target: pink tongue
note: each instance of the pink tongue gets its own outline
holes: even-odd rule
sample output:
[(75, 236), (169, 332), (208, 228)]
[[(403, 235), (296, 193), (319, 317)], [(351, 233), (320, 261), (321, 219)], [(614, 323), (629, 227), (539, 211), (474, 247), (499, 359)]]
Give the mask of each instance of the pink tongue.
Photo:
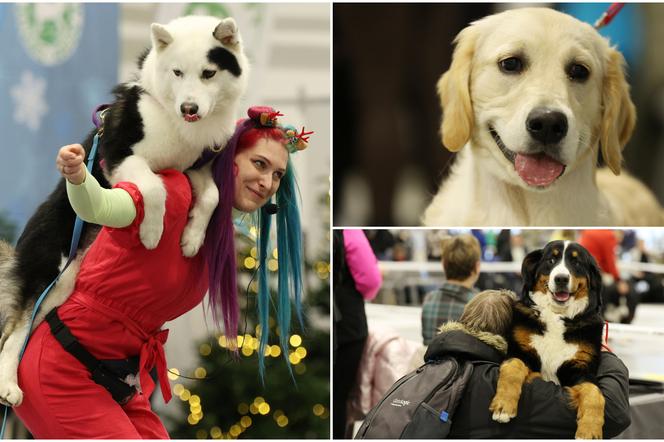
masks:
[(559, 293), (554, 293), (554, 297), (557, 301), (564, 302), (568, 300), (570, 296), (570, 294), (566, 292), (557, 292)]
[(563, 173), (564, 165), (542, 153), (534, 155), (529, 155), (517, 153), (515, 160), (515, 168), (520, 177), (528, 184), (532, 186), (548, 186)]

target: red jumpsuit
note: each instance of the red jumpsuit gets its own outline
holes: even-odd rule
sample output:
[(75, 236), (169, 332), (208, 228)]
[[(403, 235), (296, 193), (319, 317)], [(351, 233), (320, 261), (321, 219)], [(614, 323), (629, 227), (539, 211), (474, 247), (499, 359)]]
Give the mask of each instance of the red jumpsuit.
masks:
[(140, 355), (140, 381), (143, 394), (137, 394), (125, 406), (120, 406), (103, 387), (93, 382), (87, 368), (62, 348), (52, 335), (46, 321), (42, 322), (33, 333), (19, 367), (19, 385), (24, 393), (23, 403), (14, 410), (36, 438), (70, 439), (74, 438), (151, 439), (169, 438), (165, 428), (150, 406), (149, 398), (155, 386), (148, 372), (156, 366), (164, 399), (167, 403), (171, 396), (163, 347), (169, 330), (160, 330), (164, 323), (189, 311), (201, 301), (207, 289), (207, 269), (202, 252), (193, 258), (182, 257), (180, 238), (187, 221), (192, 198), (190, 185), (185, 175), (172, 169), (160, 173), (167, 191), (166, 210), (163, 235), (156, 250), (145, 250), (139, 238), (139, 227), (143, 217), (143, 201), (139, 190), (131, 183), (117, 184), (130, 193), (136, 205), (137, 215), (131, 226), (117, 229), (104, 227), (83, 259), (72, 296), (58, 309), (60, 317), (85, 348), (99, 359), (121, 359)]

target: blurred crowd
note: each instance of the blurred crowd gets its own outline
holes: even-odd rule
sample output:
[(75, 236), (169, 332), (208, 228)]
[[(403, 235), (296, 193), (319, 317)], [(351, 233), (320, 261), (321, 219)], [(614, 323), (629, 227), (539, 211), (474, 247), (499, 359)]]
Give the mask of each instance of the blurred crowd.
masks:
[[(625, 264), (630, 263), (651, 263), (656, 264), (664, 262), (664, 232), (649, 230), (538, 230), (505, 229), (501, 230), (432, 230), (385, 229), (364, 231), (379, 261), (412, 262), (440, 262), (445, 239), (463, 234), (469, 234), (476, 238), (480, 247), (480, 259), (482, 263), (509, 262), (520, 264), (527, 253), (541, 247), (551, 240), (561, 239), (578, 241), (588, 249), (598, 262), (603, 274), (605, 307), (604, 316), (611, 322), (631, 323), (639, 303), (664, 303), (663, 272), (642, 271)], [(394, 271), (385, 274), (386, 283), (376, 299), (386, 304), (419, 305), (423, 303), (425, 295), (445, 281), (442, 264), (436, 274), (424, 271), (416, 278), (405, 278)], [(481, 269), (474, 287), (479, 290), (506, 288), (519, 293), (521, 289), (521, 278), (518, 271), (487, 271)]]

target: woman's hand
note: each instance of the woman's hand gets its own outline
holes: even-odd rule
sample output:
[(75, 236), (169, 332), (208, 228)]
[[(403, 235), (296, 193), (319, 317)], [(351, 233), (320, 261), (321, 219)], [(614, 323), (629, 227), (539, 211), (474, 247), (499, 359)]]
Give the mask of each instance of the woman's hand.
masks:
[(80, 144), (73, 144), (62, 147), (59, 151), (56, 161), (56, 165), (62, 176), (74, 185), (78, 185), (84, 182), (86, 174), (86, 169), (84, 165), (85, 152), (83, 148)]

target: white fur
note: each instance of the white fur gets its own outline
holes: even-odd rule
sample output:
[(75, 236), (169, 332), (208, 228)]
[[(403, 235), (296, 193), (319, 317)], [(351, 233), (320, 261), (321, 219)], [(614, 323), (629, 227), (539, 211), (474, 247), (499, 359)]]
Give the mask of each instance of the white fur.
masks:
[(141, 241), (147, 249), (152, 249), (156, 248), (163, 232), (163, 219), (165, 212), (166, 190), (160, 177), (152, 172), (148, 163), (144, 157), (136, 155), (131, 155), (124, 160), (113, 172), (111, 179), (112, 183), (124, 181), (130, 181), (136, 185), (142, 194), (144, 206), (144, 218), (140, 226), (139, 233)]
[(190, 220), (183, 233), (181, 240), (181, 244), (184, 256), (191, 257), (196, 255), (204, 241), (207, 225), (212, 214), (218, 203), (219, 195), (211, 174), (211, 165), (209, 163), (199, 170), (192, 170), (186, 171), (191, 183), (193, 195), (196, 201), (189, 214)]
[(565, 252), (570, 242), (571, 241), (564, 241), (563, 245), (563, 249), (561, 253), (561, 260), (550, 272), (548, 285), (549, 291), (553, 293), (557, 291), (557, 288), (555, 284), (555, 277), (559, 275), (566, 276), (568, 277), (568, 283), (566, 289), (567, 292), (571, 292), (572, 290), (571, 286), (572, 282), (571, 274), (569, 270), (566, 265), (565, 258)]
[(566, 342), (563, 337), (565, 330), (562, 316), (545, 306), (551, 303), (550, 295), (539, 292), (530, 295), (536, 305), (536, 309), (540, 311), (540, 319), (545, 325), (545, 333), (542, 335), (531, 334), (531, 344), (536, 350), (541, 360), (542, 364), (541, 372), (544, 380), (550, 381), (560, 384), (556, 374), (559, 367), (566, 361), (572, 359), (578, 350), (578, 345)]
[[(160, 180), (151, 172), (171, 167), (184, 172), (199, 158), (204, 149), (210, 147), (223, 147), (234, 131), (239, 101), (247, 86), (249, 63), (244, 54), (238, 29), (232, 17), (221, 21), (213, 17), (190, 16), (178, 18), (167, 25), (152, 24), (153, 48), (144, 61), (137, 84), (149, 93), (141, 95), (138, 106), (144, 125), (144, 138), (132, 147), (134, 155), (124, 160), (108, 179), (112, 184), (124, 180), (134, 182), (142, 193), (145, 203), (145, 218), (140, 228), (141, 241), (149, 250), (156, 247), (163, 232), (166, 193)], [(197, 187), (193, 189), (195, 195), (205, 195), (204, 199), (198, 198), (194, 201), (193, 216), (183, 234), (183, 254), (190, 257), (199, 250), (205, 237), (205, 229), (218, 199), (216, 186), (211, 178), (197, 180)], [(207, 56), (209, 49), (219, 46), (220, 41), (212, 35), (215, 30), (224, 47), (235, 56), (242, 71), (239, 78), (209, 62)], [(180, 108), (183, 102), (197, 103), (200, 119), (194, 123), (183, 120)], [(201, 79), (201, 72), (206, 69), (217, 71), (211, 79)], [(182, 71), (182, 77), (174, 76), (173, 69)]]
[[(450, 174), (425, 212), (421, 222), (429, 226), (570, 226), (612, 225), (626, 217), (615, 213), (622, 202), (615, 200), (616, 191), (606, 195), (596, 181), (596, 157), (605, 117), (605, 74), (622, 58), (592, 27), (569, 16), (546, 8), (519, 8), (490, 16), (476, 22), (459, 34), (453, 64), (438, 84), (443, 110), (443, 139), (450, 150), (459, 152)], [(505, 158), (488, 130), (489, 125), (495, 128), (507, 148), (514, 152), (527, 153), (531, 139), (525, 124), (528, 114), (537, 107), (545, 107), (562, 112), (568, 119), (568, 132), (559, 145), (559, 158), (567, 166), (562, 175), (546, 188), (531, 187), (518, 175), (513, 164)], [(625, 128), (613, 123), (622, 138), (629, 137), (633, 124), (633, 104), (629, 100), (628, 86), (620, 74), (614, 89), (626, 103), (619, 107), (632, 116), (624, 120)], [(500, 72), (498, 60), (518, 54), (525, 54), (527, 66), (521, 74), (511, 75)], [(590, 75), (586, 82), (570, 81), (565, 72), (566, 65), (572, 59), (589, 67)], [(652, 197), (640, 210), (652, 215), (637, 220), (644, 224), (656, 224), (664, 219), (663, 211)], [(612, 147), (615, 172), (620, 173), (621, 145)], [(457, 92), (468, 87), (468, 97)]]
[(0, 403), (10, 406), (17, 406), (22, 402), (23, 394), (18, 386), (17, 373), (20, 352), (28, 332), (29, 310), (24, 310), (22, 316), (4, 343), (3, 349), (0, 355)]

